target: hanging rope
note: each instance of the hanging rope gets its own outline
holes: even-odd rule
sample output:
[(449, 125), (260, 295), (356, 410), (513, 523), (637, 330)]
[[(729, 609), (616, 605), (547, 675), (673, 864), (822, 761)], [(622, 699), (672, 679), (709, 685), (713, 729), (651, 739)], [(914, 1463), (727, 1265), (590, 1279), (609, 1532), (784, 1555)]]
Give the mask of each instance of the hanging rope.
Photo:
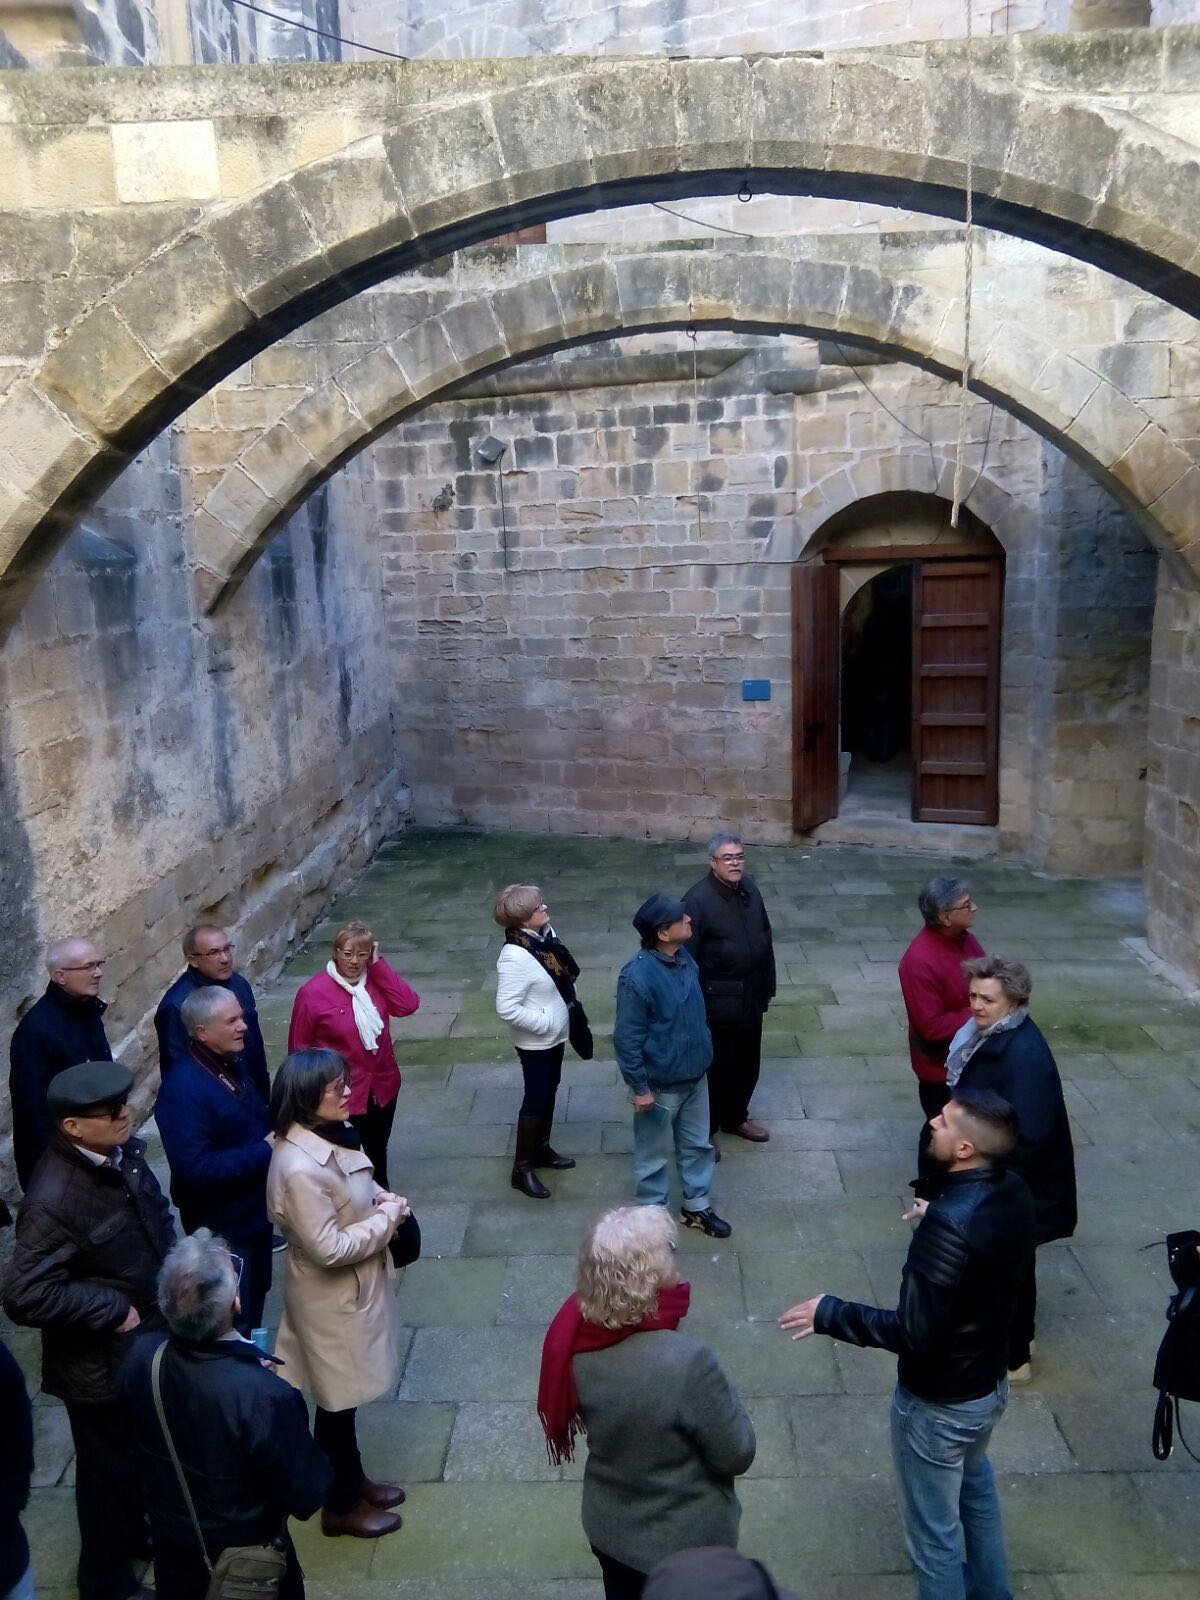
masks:
[(975, 91), (973, 65), (973, 31), (972, 0), (966, 0), (966, 97), (965, 120), (966, 156), (965, 169), (964, 293), (963, 360), (960, 393), (958, 428), (950, 523), (956, 529), (963, 500), (966, 436), (970, 401), (971, 329), (974, 253), (973, 193), (975, 132)]
[[(693, 404), (695, 420), (695, 448), (691, 478), (691, 487), (695, 498), (697, 538), (702, 539), (703, 533), (700, 492), (698, 488), (697, 467), (700, 456), (701, 439), (700, 434), (698, 370), (698, 338), (696, 326), (692, 324), (687, 327), (686, 335), (692, 342), (693, 392)], [(694, 315), (694, 304), (689, 301), (689, 313)]]

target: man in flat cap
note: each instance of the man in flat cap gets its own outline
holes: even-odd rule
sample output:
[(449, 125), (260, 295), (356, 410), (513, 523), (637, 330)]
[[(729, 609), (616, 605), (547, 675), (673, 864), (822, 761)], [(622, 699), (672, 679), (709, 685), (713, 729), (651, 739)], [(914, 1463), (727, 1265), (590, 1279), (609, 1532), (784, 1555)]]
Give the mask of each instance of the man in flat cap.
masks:
[(145, 1160), (143, 1142), (131, 1137), (128, 1104), (133, 1074), (119, 1061), (94, 1061), (74, 1066), (53, 1078), (46, 1097), (54, 1131), (30, 1178), (17, 1218), (15, 1253), (4, 1296), (4, 1308), (15, 1323), (42, 1329), (42, 1390), (65, 1401), (76, 1453), (76, 1504), (81, 1544), (77, 1578), (80, 1600), (129, 1600), (139, 1589), (132, 1562), (147, 1553), (147, 1529), (126, 1416), (117, 1399), (116, 1374), (132, 1330), (156, 1315), (156, 1279), (175, 1234), (168, 1206)]
[(643, 948), (623, 967), (619, 977), (613, 1043), (618, 1066), (631, 1092), (634, 1109), (634, 1166), (637, 1204), (669, 1205), (669, 1164), (672, 1146), (683, 1194), (682, 1222), (714, 1238), (729, 1238), (732, 1228), (711, 1209), (710, 1192), (716, 1158), (709, 1137), (709, 1107), (706, 1074), (713, 1054), (696, 963), (683, 947), (691, 935), (691, 923), (683, 902), (658, 892), (640, 906), (632, 919)]
[(91, 940), (72, 935), (52, 942), (46, 950), (45, 965), (49, 976), (46, 990), (19, 1021), (11, 1039), (9, 1080), (15, 1166), (22, 1189), (27, 1188), (35, 1166), (50, 1138), (54, 1127), (45, 1103), (48, 1088), (55, 1075), (82, 1062), (112, 1059), (103, 1021), (106, 1004), (98, 997), (106, 960)]

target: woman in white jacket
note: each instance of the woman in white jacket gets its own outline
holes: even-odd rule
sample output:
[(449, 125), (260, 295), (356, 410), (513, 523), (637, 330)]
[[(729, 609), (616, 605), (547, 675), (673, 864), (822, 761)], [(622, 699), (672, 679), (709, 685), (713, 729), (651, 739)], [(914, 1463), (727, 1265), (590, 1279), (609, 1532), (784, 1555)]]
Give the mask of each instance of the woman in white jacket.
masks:
[(562, 1170), (575, 1167), (574, 1159), (559, 1155), (548, 1145), (569, 1025), (568, 1003), (573, 1001), (578, 966), (554, 932), (539, 887), (516, 883), (502, 890), (493, 907), (494, 920), (505, 930), (505, 942), (497, 961), (497, 1013), (508, 1025), (523, 1071), (524, 1094), (517, 1125), (517, 1141), (511, 1185), (530, 1198), (550, 1198), (550, 1193), (534, 1171), (539, 1167)]

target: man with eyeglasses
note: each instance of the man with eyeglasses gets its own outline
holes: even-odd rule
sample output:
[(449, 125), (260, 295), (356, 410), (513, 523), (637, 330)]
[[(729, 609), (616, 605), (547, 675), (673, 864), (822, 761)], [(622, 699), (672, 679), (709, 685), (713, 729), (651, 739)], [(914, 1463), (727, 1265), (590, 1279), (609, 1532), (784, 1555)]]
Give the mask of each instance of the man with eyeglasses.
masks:
[(946, 1060), (951, 1039), (971, 1016), (964, 962), (984, 955), (984, 949), (971, 931), (978, 910), (967, 883), (954, 877), (938, 876), (929, 881), (918, 894), (918, 906), (925, 924), (908, 947), (897, 968), (907, 1015), (911, 1067), (917, 1079), (920, 1103), (926, 1120), (937, 1115), (950, 1097), (946, 1081)]
[(235, 947), (226, 930), (216, 925), (203, 924), (189, 929), (182, 939), (182, 952), (186, 963), (184, 971), (165, 992), (154, 1016), (159, 1046), (160, 1074), (164, 1082), (173, 1066), (190, 1056), (190, 1042), (181, 1017), (181, 1008), (187, 996), (206, 986), (220, 986), (237, 997), (246, 1027), (241, 1052), (243, 1068), (265, 1103), (269, 1101), (270, 1085), (266, 1052), (251, 985), (235, 968)]
[(126, 1414), (117, 1397), (116, 1376), (133, 1330), (155, 1319), (157, 1275), (175, 1237), (170, 1211), (145, 1157), (142, 1141), (132, 1137), (127, 1104), (134, 1076), (122, 1063), (109, 1060), (78, 1064), (54, 1077), (46, 1096), (54, 1131), (33, 1172), (16, 1221), (16, 1244), (3, 1307), (13, 1322), (42, 1330), (42, 1390), (64, 1401), (76, 1452), (75, 1499), (81, 1539), (77, 1578), (80, 1600), (127, 1600), (140, 1590), (133, 1563), (147, 1555), (148, 1535)]
[(111, 1060), (112, 1054), (102, 1021), (107, 1005), (98, 998), (106, 961), (91, 941), (76, 935), (54, 941), (46, 950), (45, 963), (50, 978), (45, 991), (20, 1020), (11, 1040), (9, 1086), (12, 1111), (14, 1159), (21, 1188), (26, 1190), (34, 1169), (53, 1132), (53, 1120), (47, 1108), (46, 1093), (53, 1078), (66, 1069), (87, 1061)]
[(763, 1016), (776, 992), (776, 968), (771, 927), (761, 892), (746, 872), (743, 841), (731, 832), (717, 832), (708, 843), (709, 872), (683, 896), (693, 929), (688, 949), (698, 965), (713, 1048), (713, 1061), (708, 1073), (711, 1129), (718, 1160), (721, 1154), (714, 1137), (719, 1130), (755, 1143), (767, 1142), (768, 1130), (750, 1118), (749, 1105), (759, 1078)]

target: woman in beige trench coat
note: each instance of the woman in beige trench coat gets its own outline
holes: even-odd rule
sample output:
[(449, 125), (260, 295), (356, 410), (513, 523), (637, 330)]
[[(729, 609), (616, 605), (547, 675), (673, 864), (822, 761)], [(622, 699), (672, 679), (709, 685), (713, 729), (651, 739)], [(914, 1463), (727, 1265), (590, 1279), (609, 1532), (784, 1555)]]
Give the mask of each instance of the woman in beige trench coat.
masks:
[(385, 1393), (396, 1383), (399, 1372), (399, 1324), (387, 1244), (409, 1211), (406, 1200), (378, 1187), (358, 1133), (346, 1120), (350, 1084), (342, 1058), (332, 1050), (295, 1051), (282, 1062), (271, 1089), (275, 1143), (267, 1180), (267, 1206), (270, 1219), (287, 1242), (282, 1318), (277, 1343), (282, 1375), (315, 1400), (314, 1437), (334, 1466), (334, 1484), (321, 1516), (324, 1534), (372, 1538), (397, 1530), (402, 1522), (392, 1509), (406, 1498), (400, 1486), (373, 1482), (365, 1476), (356, 1438), (355, 1409)]

